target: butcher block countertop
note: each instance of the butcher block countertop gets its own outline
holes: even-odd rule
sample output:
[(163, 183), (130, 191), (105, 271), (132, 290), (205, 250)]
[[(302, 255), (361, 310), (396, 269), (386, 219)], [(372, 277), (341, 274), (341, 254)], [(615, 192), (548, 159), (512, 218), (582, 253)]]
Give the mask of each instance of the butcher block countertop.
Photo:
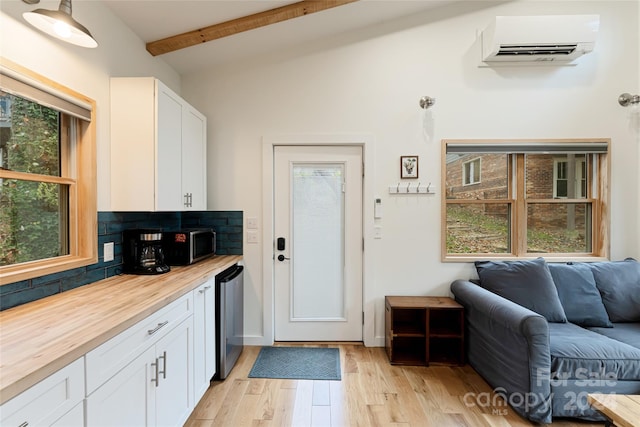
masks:
[(232, 255), (219, 255), (189, 266), (180, 267), (172, 266), (169, 273), (149, 276), (129, 275), (116, 276), (0, 312), (0, 404), (9, 400), (85, 354), (203, 283), (210, 278), (242, 260), (242, 256)]

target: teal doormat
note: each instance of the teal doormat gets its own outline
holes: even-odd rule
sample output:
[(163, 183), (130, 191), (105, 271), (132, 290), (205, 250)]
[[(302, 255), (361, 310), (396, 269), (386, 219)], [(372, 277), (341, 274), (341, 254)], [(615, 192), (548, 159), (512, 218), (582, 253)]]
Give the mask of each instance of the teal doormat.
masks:
[(341, 380), (339, 348), (293, 347), (263, 347), (260, 352), (249, 374), (250, 378), (306, 379), (311, 380)]

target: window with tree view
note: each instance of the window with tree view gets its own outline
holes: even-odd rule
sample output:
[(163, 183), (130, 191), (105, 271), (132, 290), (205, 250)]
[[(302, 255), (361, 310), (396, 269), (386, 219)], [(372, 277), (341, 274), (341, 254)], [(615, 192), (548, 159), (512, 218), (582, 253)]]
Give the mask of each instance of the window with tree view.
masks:
[(62, 114), (56, 110), (5, 92), (0, 92), (1, 118), (0, 125), (1, 129), (0, 140), (1, 166), (4, 171), (14, 172), (14, 177), (0, 179), (0, 265), (8, 265), (68, 254), (68, 202), (69, 184), (61, 179), (61, 148), (65, 142), (61, 140)]
[(93, 123), (94, 101), (14, 64), (9, 64), (0, 58), (0, 285), (88, 265), (97, 261), (95, 127)]
[[(607, 220), (605, 216), (608, 141), (565, 141), (528, 142), (508, 141), (444, 141), (443, 157), (444, 189), (443, 258), (449, 260), (488, 257), (504, 258), (534, 256), (587, 257), (606, 256)], [(483, 178), (475, 182), (468, 182), (470, 162), (481, 169), (476, 173)]]

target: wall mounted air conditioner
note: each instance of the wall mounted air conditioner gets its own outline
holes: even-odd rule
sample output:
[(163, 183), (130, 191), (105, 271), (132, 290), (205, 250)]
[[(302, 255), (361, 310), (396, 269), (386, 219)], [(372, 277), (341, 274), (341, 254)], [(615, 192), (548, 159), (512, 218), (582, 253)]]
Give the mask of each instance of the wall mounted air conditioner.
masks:
[(545, 16), (497, 16), (493, 22), (482, 32), (482, 58), (485, 63), (524, 62), (552, 62), (567, 63), (593, 50), (599, 28), (599, 15), (549, 15)]

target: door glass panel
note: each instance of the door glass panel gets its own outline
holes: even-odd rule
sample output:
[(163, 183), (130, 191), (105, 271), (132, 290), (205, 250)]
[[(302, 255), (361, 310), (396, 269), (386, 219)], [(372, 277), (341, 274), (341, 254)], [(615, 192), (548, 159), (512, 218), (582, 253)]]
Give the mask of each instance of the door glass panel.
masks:
[(291, 284), (291, 306), (292, 320), (344, 319), (344, 244), (343, 240), (344, 220), (344, 194), (342, 190), (344, 178), (344, 168), (342, 164), (294, 164), (292, 172), (292, 235), (291, 255), (295, 261)]

